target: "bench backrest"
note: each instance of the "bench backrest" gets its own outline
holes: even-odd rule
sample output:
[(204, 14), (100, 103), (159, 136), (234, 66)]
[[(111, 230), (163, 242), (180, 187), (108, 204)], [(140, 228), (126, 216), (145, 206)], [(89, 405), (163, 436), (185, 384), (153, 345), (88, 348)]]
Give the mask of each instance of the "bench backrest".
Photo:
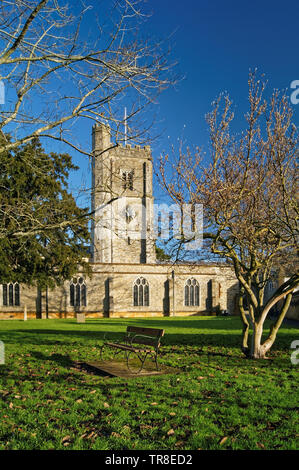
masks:
[(160, 345), (160, 341), (164, 334), (164, 329), (148, 328), (129, 326), (127, 328), (127, 336), (132, 342), (132, 344), (140, 344), (145, 345), (152, 346), (158, 349)]

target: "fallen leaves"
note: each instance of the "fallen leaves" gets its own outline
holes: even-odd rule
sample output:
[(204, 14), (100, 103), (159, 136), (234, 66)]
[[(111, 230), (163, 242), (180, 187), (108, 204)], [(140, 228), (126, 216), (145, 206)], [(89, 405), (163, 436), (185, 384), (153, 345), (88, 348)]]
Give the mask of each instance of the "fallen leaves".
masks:
[(175, 445), (175, 447), (182, 447), (184, 445), (184, 441), (177, 441)]
[[(27, 439), (35, 439), (34, 446), (42, 446), (42, 441), (37, 416), (45, 416), (44, 427), (53, 441), (52, 447), (69, 450), (74, 448), (87, 449), (98, 448), (102, 446), (118, 448), (140, 446), (140, 436), (145, 445), (169, 448), (168, 441), (172, 449), (204, 449), (211, 447), (221, 449), (241, 448), (248, 447), (260, 450), (270, 448), (274, 430), (278, 440), (282, 428), (281, 423), (290, 429), (293, 424), (293, 415), (288, 407), (273, 416), (267, 415), (263, 432), (255, 425), (259, 418), (258, 395), (267, 388), (262, 381), (256, 382), (250, 370), (249, 375), (242, 370), (228, 368), (225, 376), (221, 377), (215, 362), (212, 376), (206, 363), (178, 377), (162, 377), (155, 381), (151, 378), (130, 382), (126, 386), (122, 383), (117, 387), (112, 387), (109, 380), (104, 380), (70, 369), (72, 374), (68, 383), (56, 378), (54, 374), (59, 372), (65, 378), (66, 368), (51, 369), (52, 373), (46, 376), (48, 369), (43, 361), (40, 368), (36, 367), (27, 371), (27, 367), (20, 370), (19, 361), (13, 371), (13, 376), (7, 374), (7, 383), (0, 384), (0, 399), (5, 414), (2, 418), (3, 435), (12, 436), (12, 442), (8, 445), (5, 438), (0, 444), (0, 448), (10, 448)], [(269, 370), (269, 392), (273, 393), (273, 404), (275, 387), (282, 395), (288, 398), (290, 407), (295, 409), (296, 403), (283, 384), (289, 373), (288, 368), (284, 373), (283, 380), (276, 372)], [(237, 407), (240, 400), (245, 419), (240, 424)], [(289, 381), (295, 392), (295, 370)], [(282, 439), (276, 444), (282, 448), (290, 444)], [(231, 419), (225, 419), (233, 405)], [(31, 370), (38, 375), (34, 378), (31, 374)], [(250, 414), (245, 411), (250, 404)], [(206, 376), (198, 376), (202, 371)], [(298, 438), (298, 434), (291, 437)], [(256, 405), (257, 410), (252, 409)]]
[(255, 444), (261, 449), (265, 449), (265, 445), (259, 442)]
[(128, 432), (129, 434), (131, 430), (130, 426), (126, 425), (124, 425), (122, 429), (122, 433), (128, 434)]
[(72, 440), (71, 436), (69, 435), (65, 436), (61, 441), (61, 442), (65, 447), (71, 444)]
[(228, 437), (229, 436), (226, 436), (224, 437), (220, 440), (219, 445), (221, 446), (227, 441)]
[(80, 436), (80, 439), (85, 439), (89, 440), (94, 439), (98, 434), (94, 431), (90, 431), (92, 432), (87, 432)]
[(139, 426), (140, 430), (154, 429), (153, 428), (153, 426), (148, 424), (142, 424)]

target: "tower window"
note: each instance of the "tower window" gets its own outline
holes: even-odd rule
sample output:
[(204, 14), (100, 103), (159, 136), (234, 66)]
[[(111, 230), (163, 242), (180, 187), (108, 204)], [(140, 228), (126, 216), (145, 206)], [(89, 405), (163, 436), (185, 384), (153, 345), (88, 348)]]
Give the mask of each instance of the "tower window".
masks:
[(70, 284), (70, 305), (74, 307), (86, 306), (87, 304), (87, 290), (84, 278), (82, 277), (78, 277), (80, 278), (73, 278)]
[(122, 175), (122, 185), (125, 190), (127, 187), (127, 176), (126, 172), (123, 172)]
[(4, 284), (2, 285), (3, 293), (3, 306), (20, 306), (20, 287), (18, 282), (14, 283)]
[(133, 171), (132, 171), (128, 173), (128, 188), (129, 190), (133, 190)]
[(133, 186), (134, 172), (133, 170), (130, 171), (122, 171), (122, 183), (123, 189), (127, 190), (125, 189), (133, 190)]
[(133, 300), (134, 306), (149, 306), (149, 284), (148, 282), (145, 278), (141, 277), (134, 282), (133, 289)]
[(185, 306), (199, 306), (200, 302), (200, 295), (199, 284), (197, 280), (193, 278), (186, 280), (184, 292), (185, 302)]

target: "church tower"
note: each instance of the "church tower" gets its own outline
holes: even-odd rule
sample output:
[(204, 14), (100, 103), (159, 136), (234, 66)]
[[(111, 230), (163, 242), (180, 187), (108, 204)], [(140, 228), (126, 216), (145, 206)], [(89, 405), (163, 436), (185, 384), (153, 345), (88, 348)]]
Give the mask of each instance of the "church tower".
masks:
[(110, 263), (155, 263), (155, 241), (153, 235), (153, 225), (152, 164), (151, 150), (149, 146), (144, 147), (127, 145), (117, 145), (111, 142), (110, 127), (101, 123), (93, 126), (92, 135), (92, 148), (93, 152), (92, 167), (92, 209), (95, 215), (92, 227), (92, 250), (93, 262)]

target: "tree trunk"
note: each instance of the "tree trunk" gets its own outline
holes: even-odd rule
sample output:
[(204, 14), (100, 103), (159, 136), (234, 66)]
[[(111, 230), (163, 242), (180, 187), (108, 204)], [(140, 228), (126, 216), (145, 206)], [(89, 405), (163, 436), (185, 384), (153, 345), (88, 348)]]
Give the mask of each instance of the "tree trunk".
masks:
[(242, 339), (242, 350), (245, 355), (248, 355), (249, 351), (248, 342), (249, 332), (249, 328), (250, 326), (245, 313), (243, 302), (243, 292), (241, 291), (238, 297), (238, 305), (241, 318), (243, 324)]
[(286, 297), (283, 306), (279, 315), (275, 323), (271, 325), (269, 334), (267, 338), (262, 345), (262, 336), (263, 332), (264, 322), (266, 318), (262, 312), (261, 318), (258, 322), (254, 322), (253, 327), (252, 341), (251, 344), (250, 357), (256, 359), (266, 358), (266, 354), (271, 348), (274, 343), (279, 329), (284, 319), (290, 304), (292, 297), (292, 293), (289, 293)]
[(249, 324), (248, 321), (246, 325), (246, 323), (243, 323), (242, 340), (242, 351), (247, 355), (249, 350), (248, 346), (249, 328)]
[(268, 337), (264, 343), (263, 346), (265, 353), (270, 350), (270, 349), (274, 343), (277, 335), (277, 333), (284, 319), (290, 305), (292, 297), (292, 293), (291, 293), (286, 296), (286, 297), (280, 313), (275, 323), (271, 325), (270, 330), (269, 336)]
[(263, 324), (259, 323), (260, 322), (255, 322), (253, 325), (252, 339), (251, 344), (250, 357), (256, 359), (265, 358), (265, 351), (261, 342), (263, 330)]

